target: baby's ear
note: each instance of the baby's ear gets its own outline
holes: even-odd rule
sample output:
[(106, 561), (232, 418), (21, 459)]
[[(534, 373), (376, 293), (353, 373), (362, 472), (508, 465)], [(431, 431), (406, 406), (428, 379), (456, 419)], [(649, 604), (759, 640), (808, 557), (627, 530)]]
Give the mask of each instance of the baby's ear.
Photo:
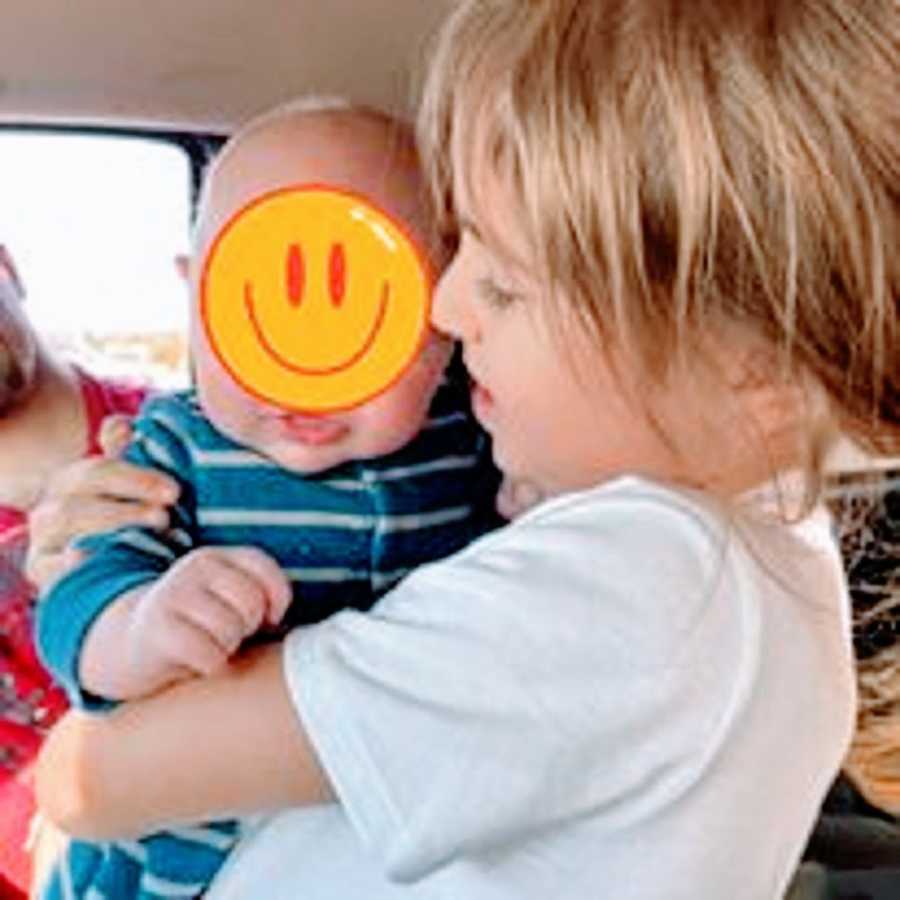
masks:
[(4, 244), (0, 244), (0, 276), (8, 278), (12, 283), (20, 298), (23, 299), (26, 293), (25, 288), (11, 255)]
[(186, 284), (189, 282), (190, 264), (190, 256), (187, 254), (176, 254), (173, 260), (176, 271), (179, 276)]

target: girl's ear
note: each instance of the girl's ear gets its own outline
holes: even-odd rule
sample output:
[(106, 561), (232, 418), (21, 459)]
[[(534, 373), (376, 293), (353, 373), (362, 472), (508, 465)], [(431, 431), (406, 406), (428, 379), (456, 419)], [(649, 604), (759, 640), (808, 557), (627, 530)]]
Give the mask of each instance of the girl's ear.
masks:
[(781, 367), (777, 352), (773, 349), (756, 343), (739, 349), (733, 349), (725, 359), (726, 375), (729, 385), (739, 393), (761, 390), (784, 381), (780, 376)]
[(809, 413), (806, 385), (798, 378), (785, 371), (777, 350), (756, 346), (735, 355), (727, 364), (730, 384), (745, 415), (748, 415), (767, 445), (767, 451), (772, 459), (786, 462), (798, 452), (802, 443), (803, 424)]

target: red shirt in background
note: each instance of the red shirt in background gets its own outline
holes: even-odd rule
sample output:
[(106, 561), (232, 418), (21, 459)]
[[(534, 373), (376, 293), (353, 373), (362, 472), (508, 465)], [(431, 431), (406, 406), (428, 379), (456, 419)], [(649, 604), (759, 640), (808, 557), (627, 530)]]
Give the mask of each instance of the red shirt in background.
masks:
[[(52, 681), (37, 657), (33, 641), (33, 608), (36, 592), (21, 572), (28, 544), (26, 516), (18, 509), (0, 506), (0, 900), (27, 897), (31, 873), (30, 859), (24, 847), (35, 806), (30, 780), (30, 767), (48, 730), (67, 708), (66, 696)], [(111, 413), (135, 414), (147, 392), (146, 388), (100, 381), (79, 370), (80, 385), (88, 426), (89, 442), (84, 455), (99, 454), (98, 434), (102, 420)]]

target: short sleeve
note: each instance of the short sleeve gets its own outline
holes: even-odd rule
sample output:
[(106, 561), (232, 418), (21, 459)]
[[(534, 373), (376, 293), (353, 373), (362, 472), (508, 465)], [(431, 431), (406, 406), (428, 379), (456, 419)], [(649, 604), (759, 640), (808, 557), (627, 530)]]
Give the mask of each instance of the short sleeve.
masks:
[(421, 568), (365, 615), (345, 611), (324, 624), (292, 633), (286, 645), (285, 671), (294, 704), (352, 825), (395, 880), (412, 882), (455, 860), (496, 851), (601, 811), (612, 828), (650, 814), (689, 786), (703, 755), (723, 728), (734, 691), (734, 655), (739, 653), (740, 637), (709, 598), (716, 567), (716, 536), (695, 513), (656, 502), (603, 496), (547, 505), (445, 561)]

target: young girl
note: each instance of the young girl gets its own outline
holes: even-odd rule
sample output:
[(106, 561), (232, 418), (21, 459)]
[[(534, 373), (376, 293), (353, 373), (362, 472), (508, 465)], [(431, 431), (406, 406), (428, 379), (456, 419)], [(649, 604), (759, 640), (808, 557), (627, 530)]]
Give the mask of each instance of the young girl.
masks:
[(348, 612), (292, 633), (281, 648), (262, 650), (218, 677), (190, 682), (98, 721), (72, 715), (56, 733), (41, 762), (40, 795), (53, 819), (88, 837), (122, 836), (232, 812), (298, 808), (261, 819), (214, 884), (210, 898), (640, 898), (780, 898), (851, 735), (854, 699), (845, 584), (825, 513), (816, 502), (821, 455), (840, 426), (871, 447), (900, 429), (897, 329), (897, 7), (893, 0), (741, 0), (728, 4), (671, 0), (470, 0), (461, 4), (441, 33), (421, 112), (422, 147), (449, 222), (459, 228), (459, 250), (436, 291), (435, 324), (461, 340), (473, 379), (473, 402), (507, 474), (537, 485), (549, 498), (511, 524), (445, 561), (420, 568), (367, 614)]

